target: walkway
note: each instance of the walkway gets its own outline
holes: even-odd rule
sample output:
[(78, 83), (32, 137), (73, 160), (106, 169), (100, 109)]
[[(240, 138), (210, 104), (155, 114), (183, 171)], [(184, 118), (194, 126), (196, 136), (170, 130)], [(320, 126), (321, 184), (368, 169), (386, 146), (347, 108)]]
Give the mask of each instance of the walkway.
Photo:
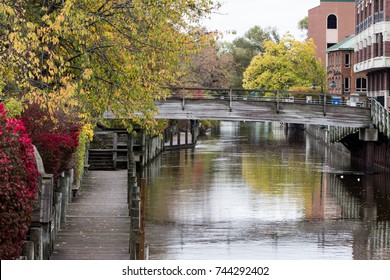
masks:
[(73, 202), (69, 204), (67, 213), (66, 222), (62, 225), (54, 245), (54, 251), (51, 257), (54, 260), (130, 260), (129, 252), (130, 220), (128, 215), (127, 192), (127, 170), (121, 170), (119, 171), (91, 171), (83, 178), (83, 184), (80, 189), (76, 198), (73, 198)]

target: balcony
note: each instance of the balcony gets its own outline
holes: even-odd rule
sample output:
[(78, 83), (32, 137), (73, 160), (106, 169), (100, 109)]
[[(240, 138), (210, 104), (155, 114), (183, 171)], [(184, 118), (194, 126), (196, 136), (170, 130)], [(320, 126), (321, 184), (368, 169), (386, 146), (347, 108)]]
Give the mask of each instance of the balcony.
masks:
[(382, 22), (384, 19), (384, 12), (382, 11), (378, 12), (375, 12), (374, 17), (374, 23)]
[[(358, 24), (357, 23), (356, 30), (356, 34), (358, 34), (362, 32), (372, 26), (373, 21), (372, 20), (372, 16), (367, 17), (364, 21), (363, 21)], [(383, 16), (382, 17), (383, 19)]]
[(354, 71), (355, 73), (369, 71), (373, 71), (385, 68), (389, 68), (390, 66), (390, 57), (385, 57), (381, 56), (383, 57), (378, 57), (372, 58), (356, 64), (354, 66)]

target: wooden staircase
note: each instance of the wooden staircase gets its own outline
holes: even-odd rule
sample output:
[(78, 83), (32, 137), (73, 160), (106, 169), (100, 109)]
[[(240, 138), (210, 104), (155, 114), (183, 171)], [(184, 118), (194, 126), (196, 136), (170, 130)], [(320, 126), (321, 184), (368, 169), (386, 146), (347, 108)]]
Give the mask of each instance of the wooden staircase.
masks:
[(94, 137), (93, 141), (90, 143), (90, 147), (88, 151), (88, 164), (90, 170), (106, 170), (127, 169), (127, 139), (128, 135), (126, 130), (107, 130), (105, 131), (96, 131)]

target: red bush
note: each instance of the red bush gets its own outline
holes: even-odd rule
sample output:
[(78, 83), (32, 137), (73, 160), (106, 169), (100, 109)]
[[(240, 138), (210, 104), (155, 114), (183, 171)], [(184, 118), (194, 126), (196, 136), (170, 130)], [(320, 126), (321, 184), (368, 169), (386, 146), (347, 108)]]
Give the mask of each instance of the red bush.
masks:
[(56, 183), (60, 172), (70, 168), (69, 163), (78, 145), (78, 139), (80, 127), (77, 123), (67, 120), (64, 114), (57, 113), (53, 116), (50, 116), (48, 112), (42, 109), (37, 105), (30, 105), (23, 114), (22, 119), (31, 138), (34, 144), (37, 148), (42, 158), (46, 173), (54, 174), (54, 182)]
[(33, 147), (22, 121), (7, 117), (4, 109), (4, 105), (0, 103), (0, 259), (16, 259), (20, 255), (27, 233), (31, 218), (32, 208), (32, 203), (35, 197), (37, 190), (39, 174), (37, 170)]

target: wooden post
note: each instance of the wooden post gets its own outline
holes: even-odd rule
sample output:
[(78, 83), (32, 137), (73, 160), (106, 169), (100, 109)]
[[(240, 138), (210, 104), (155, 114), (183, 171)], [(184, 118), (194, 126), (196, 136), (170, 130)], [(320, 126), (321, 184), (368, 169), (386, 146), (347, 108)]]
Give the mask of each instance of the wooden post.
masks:
[(62, 197), (62, 193), (60, 192), (55, 192), (55, 199), (54, 197), (55, 205), (55, 210), (56, 208), (55, 215), (55, 230), (57, 234), (61, 227), (61, 219)]
[(34, 254), (35, 256), (34, 249), (34, 243), (31, 241), (25, 241), (23, 245), (22, 252), (22, 256), (25, 257), (26, 260), (34, 260)]
[(133, 146), (134, 142), (134, 138), (133, 135), (129, 134), (128, 137), (128, 141), (127, 145), (128, 151), (127, 155), (128, 157), (128, 195), (127, 202), (129, 203), (129, 207), (130, 209), (131, 193), (131, 188), (136, 185), (136, 170), (134, 154)]
[(128, 198), (128, 202), (130, 221), (130, 228), (129, 247), (130, 259), (136, 259), (138, 250), (137, 247), (139, 242), (138, 241), (139, 235), (137, 231), (139, 231), (139, 218), (138, 214), (139, 208), (139, 191), (137, 185), (136, 173), (137, 167), (134, 159), (133, 142), (133, 136), (129, 134), (128, 139)]
[(195, 125), (196, 121), (194, 120), (191, 124), (191, 144), (194, 145), (195, 141)]
[(117, 133), (113, 133), (113, 142), (112, 146), (113, 152), (113, 167), (115, 171), (117, 168), (117, 156), (118, 140), (118, 135)]
[(72, 195), (72, 190), (74, 178), (74, 169), (70, 169), (65, 171), (65, 176), (69, 177), (68, 178), (67, 182), (69, 186), (68, 187), (68, 202), (71, 203), (72, 201), (73, 193)]
[(141, 260), (145, 260), (145, 213), (146, 193), (146, 179), (142, 177), (141, 181), (140, 198), (140, 218), (139, 220), (140, 224), (140, 228), (139, 235), (140, 233), (139, 240), (139, 255), (138, 259)]
[(232, 112), (232, 89), (230, 89), (229, 94), (229, 111)]
[(68, 199), (69, 193), (69, 185), (68, 181), (69, 177), (65, 176), (65, 172), (63, 172), (59, 179), (59, 182), (60, 190), (62, 194), (62, 198), (61, 215), (61, 223), (67, 222), (66, 221), (66, 212), (67, 212), (69, 197)]
[(276, 109), (276, 113), (279, 114), (279, 109), (281, 108), (279, 106), (280, 102), (279, 97), (280, 93), (279, 95), (279, 90), (277, 91), (276, 102), (277, 108)]
[(185, 108), (185, 94), (183, 91), (182, 96), (182, 109), (184, 112)]
[(170, 128), (170, 145), (172, 148), (173, 144), (173, 140), (174, 132), (172, 126)]
[(29, 238), (34, 244), (34, 260), (42, 260), (43, 258), (43, 253), (42, 234), (42, 229), (39, 227), (32, 227), (30, 228), (29, 229), (29, 233), (30, 237)]
[(326, 92), (324, 92), (323, 99), (323, 104), (324, 102), (323, 107), (323, 115), (326, 116), (326, 105), (327, 101), (326, 98), (327, 100), (326, 96)]

